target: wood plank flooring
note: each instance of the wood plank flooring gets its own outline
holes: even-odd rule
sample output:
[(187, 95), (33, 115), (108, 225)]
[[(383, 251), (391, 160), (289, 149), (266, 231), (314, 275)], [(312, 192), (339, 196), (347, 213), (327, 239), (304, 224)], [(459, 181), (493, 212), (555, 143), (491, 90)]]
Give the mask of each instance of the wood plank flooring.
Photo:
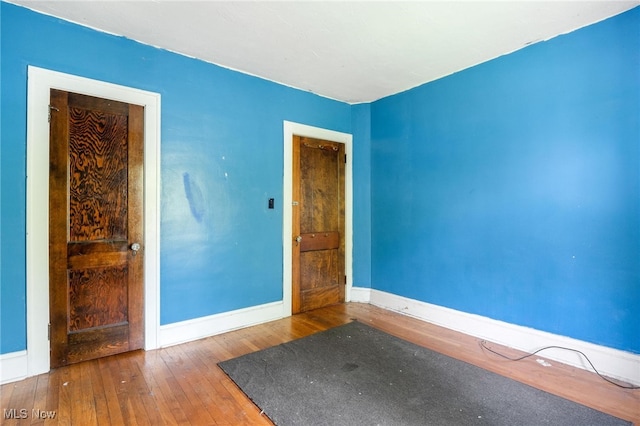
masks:
[[(354, 320), (360, 321), (407, 340), (624, 419), (640, 426), (640, 390), (625, 390), (607, 383), (593, 373), (553, 362), (551, 367), (543, 367), (532, 358), (517, 362), (507, 361), (483, 350), (475, 338), (366, 304), (351, 303), (326, 308), (268, 323), (180, 345), (147, 352), (141, 351), (118, 355), (65, 367), (18, 382), (0, 386), (0, 401), (3, 412), (2, 425), (52, 424), (69, 425), (161, 425), (185, 424), (202, 425), (268, 425), (272, 424), (217, 366), (218, 362), (298, 338)], [(490, 346), (513, 357), (521, 353), (496, 345)], [(15, 409), (15, 417), (27, 416), (23, 419), (7, 419), (6, 410)], [(50, 412), (55, 412), (55, 419), (44, 419)]]

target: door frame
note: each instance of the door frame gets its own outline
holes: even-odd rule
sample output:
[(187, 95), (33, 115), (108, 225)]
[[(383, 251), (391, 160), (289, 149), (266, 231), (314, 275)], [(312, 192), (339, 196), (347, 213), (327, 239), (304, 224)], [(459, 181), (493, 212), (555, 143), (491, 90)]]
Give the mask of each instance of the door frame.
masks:
[(352, 174), (353, 152), (352, 142), (353, 138), (351, 134), (321, 128), (284, 120), (283, 125), (284, 134), (283, 141), (284, 157), (283, 182), (283, 317), (292, 316), (292, 250), (293, 246), (292, 235), (293, 214), (292, 203), (292, 189), (293, 181), (292, 176), (293, 162), (292, 153), (293, 135), (303, 136), (335, 142), (343, 143), (345, 147), (346, 160), (345, 169), (345, 273), (347, 278), (345, 288), (345, 302), (349, 302), (353, 279), (352, 253), (353, 245), (353, 231), (352, 222), (353, 218), (352, 189), (353, 178)]
[(49, 70), (29, 65), (28, 70), (27, 118), (26, 243), (27, 337), (27, 375), (32, 376), (50, 371), (50, 350), (48, 333), (49, 313), (49, 124), (48, 120), (50, 93), (52, 88), (144, 106), (144, 232), (145, 236), (144, 287), (144, 349), (148, 350), (158, 348), (159, 318), (160, 204), (160, 94)]

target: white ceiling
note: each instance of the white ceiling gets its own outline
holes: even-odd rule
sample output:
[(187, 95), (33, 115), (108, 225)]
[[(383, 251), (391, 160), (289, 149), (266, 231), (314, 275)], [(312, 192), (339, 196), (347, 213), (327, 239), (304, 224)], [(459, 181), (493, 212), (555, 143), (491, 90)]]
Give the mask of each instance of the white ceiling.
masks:
[(502, 55), (607, 18), (639, 5), (640, 0), (630, 1), (374, 1), (186, 1), (146, 0), (111, 1), (8, 0), (13, 3), (84, 25), (291, 86), (350, 103), (368, 102), (417, 86)]

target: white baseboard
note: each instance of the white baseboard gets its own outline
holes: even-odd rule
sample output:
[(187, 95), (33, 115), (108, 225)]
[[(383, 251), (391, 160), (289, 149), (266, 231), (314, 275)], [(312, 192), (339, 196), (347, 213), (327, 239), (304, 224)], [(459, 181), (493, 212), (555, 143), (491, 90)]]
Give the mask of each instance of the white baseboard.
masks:
[[(165, 347), (187, 342), (230, 331), (283, 318), (283, 301), (271, 303), (209, 316), (167, 325), (160, 327), (158, 347)], [(27, 350), (0, 355), (0, 385), (21, 380), (30, 376), (28, 370), (28, 354)]]
[[(640, 355), (635, 354), (571, 338), (508, 323), (415, 300), (372, 289), (358, 289), (359, 298), (366, 299), (365, 290), (370, 290), (369, 303), (373, 305), (397, 312), (450, 329), (525, 352), (530, 353), (547, 346), (561, 346), (581, 351), (588, 357), (601, 374), (640, 386)], [(575, 352), (558, 349), (548, 349), (538, 354), (538, 357), (556, 361), (583, 369), (593, 371), (585, 359)]]
[(270, 303), (232, 311), (166, 325), (160, 327), (159, 336), (159, 343), (158, 347), (165, 347), (187, 342), (270, 321), (279, 319), (283, 317), (283, 301)]
[[(562, 346), (578, 350), (586, 354), (601, 374), (640, 386), (640, 355), (635, 354), (504, 322), (435, 305), (368, 288), (352, 287), (351, 292), (351, 302), (367, 303), (397, 312), (482, 339), (529, 353), (546, 346)], [(167, 347), (282, 318), (285, 317), (283, 301), (271, 303), (162, 326), (159, 332), (159, 347)], [(17, 381), (28, 377), (28, 363), (27, 350), (0, 355), (0, 384)], [(577, 353), (550, 348), (542, 353), (538, 357), (560, 362), (590, 371), (593, 369)]]
[(25, 350), (14, 352), (0, 355), (0, 384), (3, 384), (24, 379), (28, 376), (28, 370), (27, 351)]
[(350, 301), (360, 303), (370, 303), (371, 295), (371, 288), (356, 287), (352, 287), (350, 294)]

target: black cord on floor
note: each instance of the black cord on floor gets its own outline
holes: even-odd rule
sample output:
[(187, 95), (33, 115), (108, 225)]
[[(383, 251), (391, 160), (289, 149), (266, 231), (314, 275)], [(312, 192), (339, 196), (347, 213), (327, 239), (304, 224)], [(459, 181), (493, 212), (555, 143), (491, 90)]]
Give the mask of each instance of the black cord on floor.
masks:
[(532, 356), (536, 355), (538, 353), (547, 349), (560, 349), (575, 352), (583, 356), (597, 375), (604, 380), (614, 385), (624, 389), (628, 389), (635, 390), (640, 389), (640, 386), (626, 385), (622, 385), (611, 380), (599, 373), (587, 356), (582, 352), (578, 350), (570, 348), (558, 346), (550, 346), (544, 347), (534, 352), (526, 354), (520, 357), (514, 358), (509, 357), (494, 350), (488, 347), (485, 340), (481, 340), (479, 343), (482, 348), (494, 354), (511, 361), (519, 361)]

